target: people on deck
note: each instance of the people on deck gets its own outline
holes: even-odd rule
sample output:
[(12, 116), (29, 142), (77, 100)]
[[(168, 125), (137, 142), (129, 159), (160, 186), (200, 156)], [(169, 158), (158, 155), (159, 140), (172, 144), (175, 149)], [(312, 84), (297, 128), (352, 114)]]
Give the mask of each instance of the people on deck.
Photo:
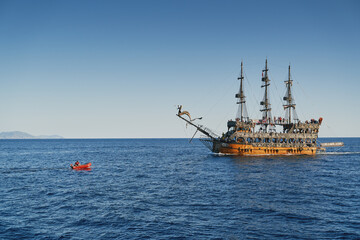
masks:
[(80, 165), (79, 161), (76, 161), (74, 165), (75, 167)]

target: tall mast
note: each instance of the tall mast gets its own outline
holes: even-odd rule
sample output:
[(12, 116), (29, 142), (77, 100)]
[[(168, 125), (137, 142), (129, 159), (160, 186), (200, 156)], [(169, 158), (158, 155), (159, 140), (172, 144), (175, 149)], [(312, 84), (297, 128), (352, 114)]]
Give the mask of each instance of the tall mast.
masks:
[(262, 77), (262, 82), (264, 82), (262, 86), (260, 87), (265, 87), (265, 91), (263, 101), (260, 102), (260, 105), (264, 106), (262, 107), (264, 108), (259, 111), (263, 112), (263, 119), (261, 120), (265, 121), (265, 127), (264, 131), (266, 131), (268, 124), (272, 123), (271, 110), (271, 106), (268, 95), (268, 87), (270, 84), (270, 80), (268, 77), (268, 71), (269, 69), (267, 67), (267, 58), (265, 64), (265, 69), (261, 72), (263, 72)]
[(291, 80), (290, 70), (290, 66), (289, 64), (288, 73), (288, 80), (283, 82), (287, 83), (286, 84), (287, 90), (287, 92), (284, 98), (282, 99), (286, 101), (286, 103), (287, 104), (283, 105), (285, 110), (288, 110), (288, 122), (290, 125), (292, 117), (291, 116), (291, 109), (293, 109), (294, 115), (296, 115), (295, 111), (295, 107), (296, 105), (292, 96), (291, 88), (293, 81), (294, 80)]
[(246, 120), (248, 120), (248, 116), (246, 107), (245, 102), (246, 104), (243, 88), (243, 78), (244, 80), (243, 73), (243, 62), (241, 62), (241, 74), (239, 78), (238, 76), (238, 80), (240, 80), (240, 85), (239, 94), (238, 92), (235, 96), (235, 98), (238, 98), (237, 104), (239, 104), (238, 112), (237, 116), (240, 120), (242, 122)]

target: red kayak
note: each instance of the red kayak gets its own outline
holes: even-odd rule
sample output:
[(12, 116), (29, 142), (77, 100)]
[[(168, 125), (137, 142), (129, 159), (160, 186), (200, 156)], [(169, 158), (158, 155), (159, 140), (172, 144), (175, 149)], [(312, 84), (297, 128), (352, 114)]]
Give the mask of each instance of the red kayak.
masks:
[(83, 165), (73, 166), (71, 163), (70, 165), (72, 169), (80, 170), (83, 169), (89, 169), (91, 167), (91, 163), (88, 163)]

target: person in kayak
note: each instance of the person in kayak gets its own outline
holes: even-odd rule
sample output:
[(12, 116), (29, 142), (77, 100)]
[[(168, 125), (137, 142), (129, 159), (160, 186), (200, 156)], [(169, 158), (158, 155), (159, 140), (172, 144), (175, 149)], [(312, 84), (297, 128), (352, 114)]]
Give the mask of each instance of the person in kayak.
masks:
[(75, 167), (80, 165), (79, 161), (76, 161), (74, 165)]

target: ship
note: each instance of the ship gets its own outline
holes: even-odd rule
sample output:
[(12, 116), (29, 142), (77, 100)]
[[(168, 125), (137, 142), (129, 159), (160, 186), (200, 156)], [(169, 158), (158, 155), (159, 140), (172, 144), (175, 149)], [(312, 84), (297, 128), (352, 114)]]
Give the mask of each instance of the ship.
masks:
[(261, 86), (264, 90), (264, 95), (263, 99), (260, 103), (261, 119), (251, 119), (248, 115), (246, 105), (246, 98), (244, 88), (243, 62), (241, 62), (241, 69), (239, 78), (240, 84), (239, 90), (235, 95), (238, 110), (235, 120), (229, 120), (227, 123), (227, 131), (220, 136), (208, 128), (196, 123), (203, 118), (196, 118), (192, 119), (190, 113), (182, 110), (182, 105), (178, 105), (178, 111), (176, 115), (190, 125), (197, 128), (190, 142), (198, 132), (202, 133), (200, 141), (214, 153), (228, 154), (245, 156), (266, 155), (315, 155), (321, 152), (325, 152), (327, 147), (340, 147), (345, 145), (341, 142), (325, 143), (321, 144), (318, 140), (319, 130), (323, 121), (323, 117), (302, 121), (297, 117), (295, 100), (292, 91), (293, 81), (291, 78), (291, 69), (289, 64), (288, 71), (288, 79), (284, 81), (286, 89), (286, 93), (282, 100), (285, 113), (285, 117), (272, 117), (271, 106), (269, 98), (269, 90), (270, 84), (268, 64), (266, 58), (265, 63), (265, 67), (262, 71)]

